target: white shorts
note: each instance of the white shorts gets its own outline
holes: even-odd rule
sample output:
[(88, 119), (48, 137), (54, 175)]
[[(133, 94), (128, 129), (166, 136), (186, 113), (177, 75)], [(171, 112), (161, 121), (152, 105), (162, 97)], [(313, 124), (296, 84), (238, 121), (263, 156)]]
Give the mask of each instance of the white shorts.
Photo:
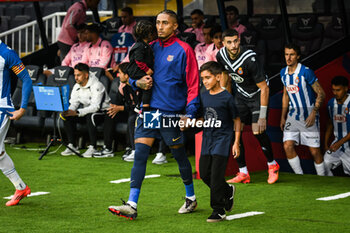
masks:
[(10, 122), (9, 115), (5, 113), (0, 111), (0, 155), (4, 150), (5, 152), (5, 148), (4, 141), (6, 137), (10, 124)]
[(346, 174), (350, 175), (350, 149), (346, 150), (344, 152), (339, 149), (337, 151), (333, 152), (327, 151), (324, 156), (324, 161), (326, 165), (331, 165), (330, 168), (332, 169), (337, 167), (341, 164), (342, 164), (345, 175)]
[(288, 115), (284, 129), (283, 134), (283, 142), (293, 140), (291, 141), (295, 141), (297, 145), (299, 144), (304, 145), (310, 147), (316, 148), (320, 147), (320, 137), (319, 122), (316, 118), (315, 124), (312, 126), (307, 128), (305, 125), (305, 121), (298, 121)]

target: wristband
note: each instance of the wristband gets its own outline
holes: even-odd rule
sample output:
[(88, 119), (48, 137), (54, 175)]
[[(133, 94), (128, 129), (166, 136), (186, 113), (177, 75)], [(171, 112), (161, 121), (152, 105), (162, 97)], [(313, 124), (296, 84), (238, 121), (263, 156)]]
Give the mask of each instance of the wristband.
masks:
[(263, 118), (266, 119), (267, 113), (267, 106), (260, 106), (260, 111), (259, 118)]

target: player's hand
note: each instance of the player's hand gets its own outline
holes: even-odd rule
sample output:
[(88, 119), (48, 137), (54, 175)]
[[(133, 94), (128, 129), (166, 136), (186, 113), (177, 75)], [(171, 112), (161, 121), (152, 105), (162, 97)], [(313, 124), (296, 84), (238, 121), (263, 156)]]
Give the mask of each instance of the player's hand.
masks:
[(259, 134), (263, 133), (266, 129), (266, 119), (264, 118), (259, 118), (257, 124), (258, 122)]
[(137, 88), (138, 86), (140, 89), (147, 90), (151, 89), (151, 88), (153, 84), (153, 80), (151, 76), (147, 75), (145, 76), (144, 76), (140, 79), (136, 81)]
[(179, 130), (184, 131), (188, 128), (186, 123), (191, 119), (188, 117), (184, 117), (183, 115), (180, 119), (179, 125), (184, 126), (179, 128), (181, 129)]
[(314, 111), (313, 110), (305, 121), (305, 125), (307, 128), (313, 126), (315, 123), (316, 116), (316, 112)]
[(24, 108), (20, 108), (20, 109), (13, 112), (9, 112), (12, 116), (11, 115), (10, 120), (19, 120), (24, 114), (26, 110)]
[(286, 123), (286, 119), (285, 118), (281, 118), (280, 125), (281, 132), (282, 131), (284, 131), (285, 123)]
[(62, 115), (67, 117), (74, 116), (78, 116), (78, 115), (77, 111), (69, 109), (66, 111), (65, 111), (61, 114), (64, 114)]
[(329, 149), (331, 152), (335, 152), (336, 151), (342, 146), (342, 143), (338, 141), (336, 142), (329, 147)]
[(234, 145), (232, 147), (232, 153), (234, 157), (234, 159), (238, 158), (240, 155), (240, 148), (239, 143), (234, 143)]
[(111, 117), (112, 118), (114, 118), (116, 115), (120, 110), (120, 109), (117, 105), (113, 104), (110, 104), (110, 106), (107, 110), (107, 115)]

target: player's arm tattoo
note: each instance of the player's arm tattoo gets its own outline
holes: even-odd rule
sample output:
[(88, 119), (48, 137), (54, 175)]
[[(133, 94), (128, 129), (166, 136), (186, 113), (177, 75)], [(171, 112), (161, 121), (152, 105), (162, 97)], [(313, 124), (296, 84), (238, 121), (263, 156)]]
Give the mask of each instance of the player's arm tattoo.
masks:
[(312, 86), (313, 90), (316, 92), (317, 96), (314, 108), (314, 111), (318, 112), (325, 98), (325, 93), (323, 89), (318, 81), (316, 81)]

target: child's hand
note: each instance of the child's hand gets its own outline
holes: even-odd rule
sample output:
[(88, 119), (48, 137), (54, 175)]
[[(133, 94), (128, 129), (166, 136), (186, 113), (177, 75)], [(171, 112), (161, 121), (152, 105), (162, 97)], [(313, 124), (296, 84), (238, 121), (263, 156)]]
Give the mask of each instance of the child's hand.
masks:
[(181, 117), (180, 120), (179, 125), (184, 127), (180, 127), (180, 130), (183, 131), (187, 130), (187, 128), (188, 128), (186, 124), (190, 119), (191, 118), (185, 117)]

